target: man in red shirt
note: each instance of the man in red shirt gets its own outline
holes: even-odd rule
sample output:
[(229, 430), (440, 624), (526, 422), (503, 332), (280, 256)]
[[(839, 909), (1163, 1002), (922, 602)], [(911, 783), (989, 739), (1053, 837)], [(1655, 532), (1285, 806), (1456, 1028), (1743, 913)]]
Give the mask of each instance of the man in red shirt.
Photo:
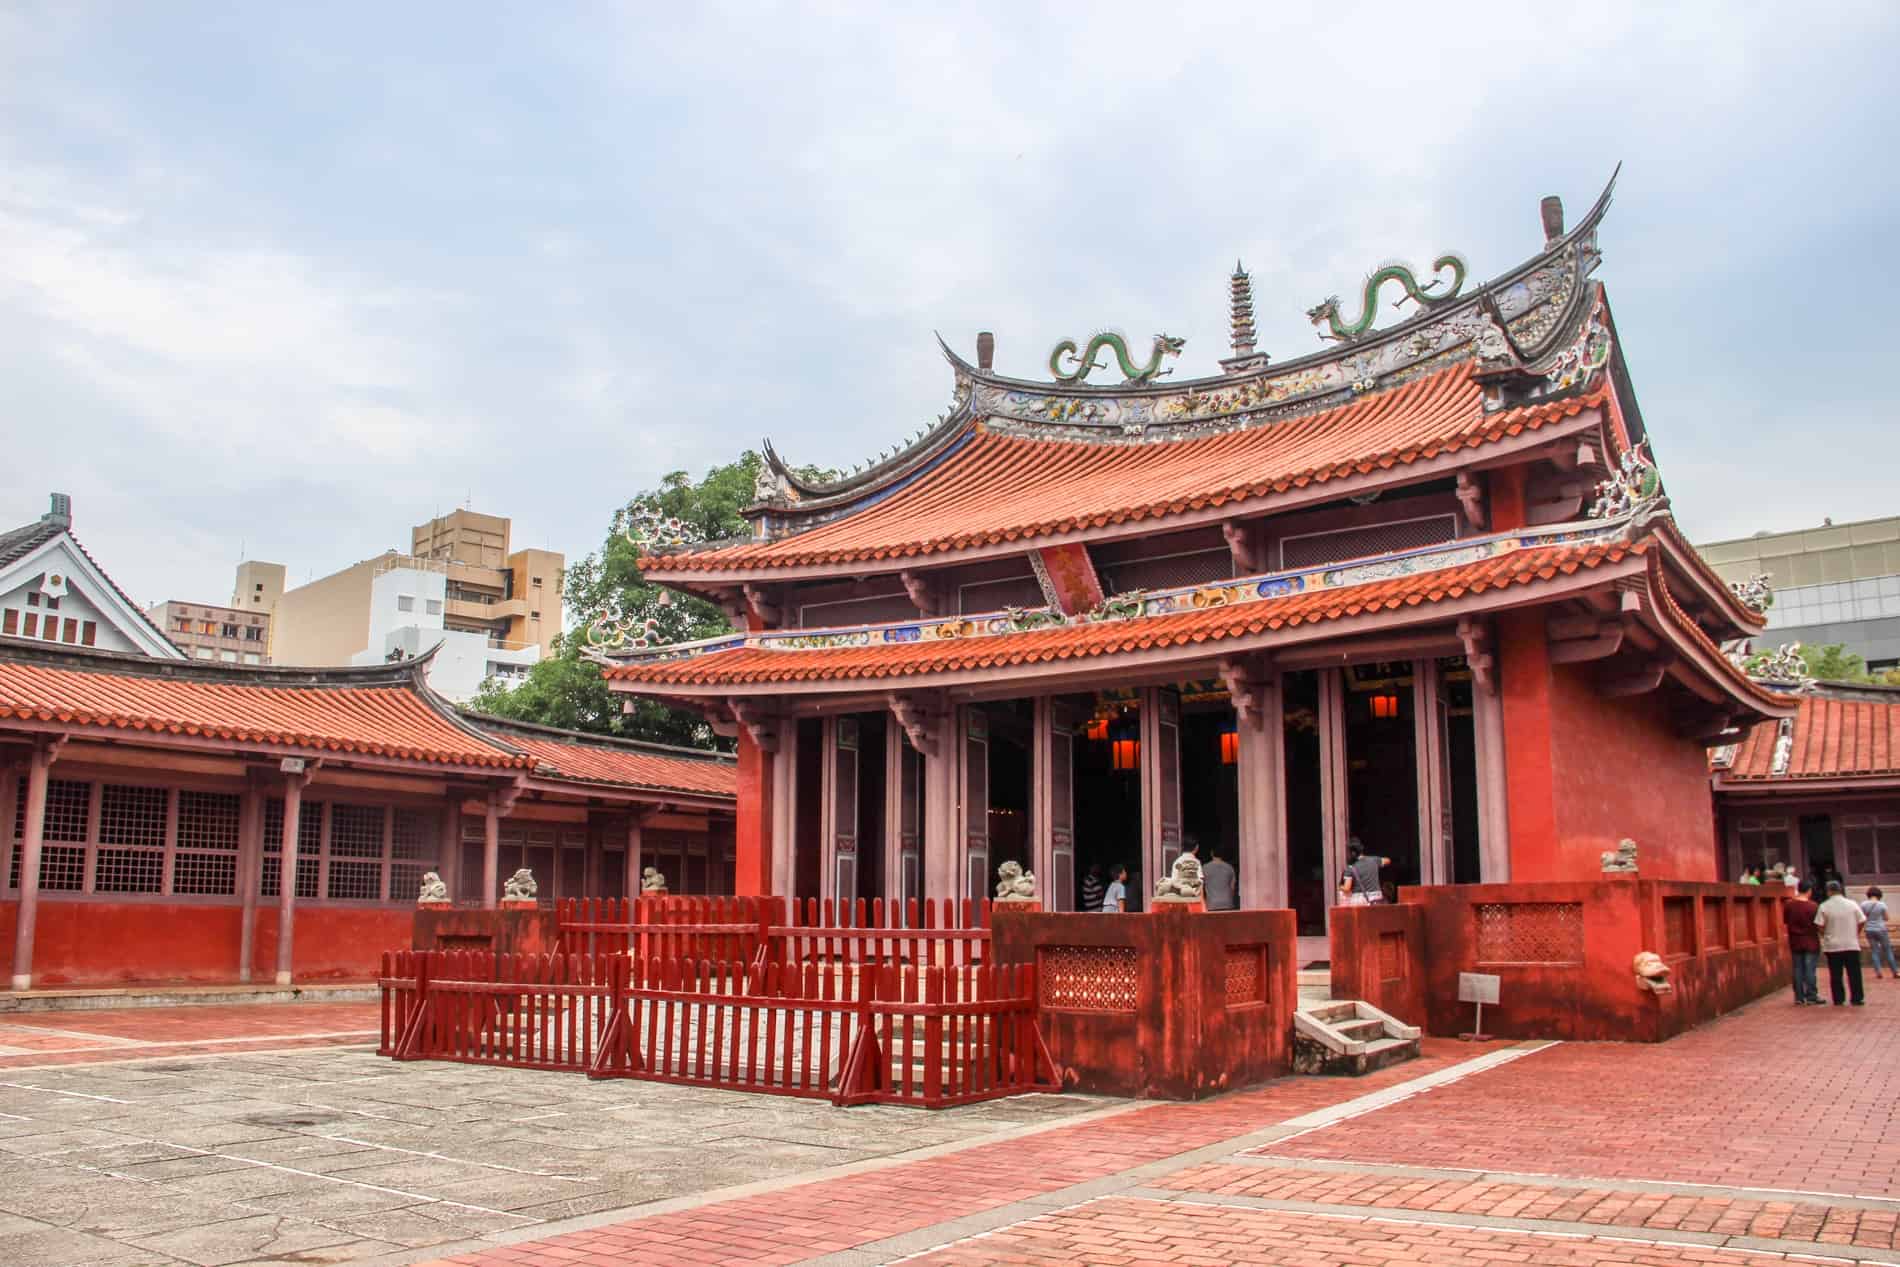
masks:
[(1812, 882), (1803, 879), (1798, 888), (1796, 897), (1783, 903), (1783, 917), (1793, 964), (1793, 985), (1796, 1005), (1820, 1005), (1817, 976), (1821, 946), (1819, 931), (1815, 923), (1818, 907), (1812, 899)]

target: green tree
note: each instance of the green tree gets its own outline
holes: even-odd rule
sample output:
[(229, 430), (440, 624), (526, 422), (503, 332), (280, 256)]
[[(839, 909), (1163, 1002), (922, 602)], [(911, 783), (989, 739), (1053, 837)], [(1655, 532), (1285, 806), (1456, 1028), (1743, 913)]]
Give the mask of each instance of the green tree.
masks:
[(628, 638), (644, 637), (659, 645), (714, 636), (732, 629), (723, 611), (714, 604), (668, 591), (645, 581), (638, 568), (640, 549), (626, 536), (633, 508), (642, 505), (679, 519), (710, 541), (745, 536), (750, 529), (738, 512), (752, 501), (761, 455), (749, 450), (734, 462), (714, 467), (697, 483), (683, 470), (666, 475), (658, 489), (644, 491), (613, 515), (602, 549), (568, 566), (563, 593), (570, 630), (560, 639), (556, 653), (535, 665), (525, 679), (513, 687), (491, 678), (469, 704), (474, 710), (506, 718), (603, 734), (708, 748), (725, 746), (702, 719), (641, 698), (635, 702), (635, 712), (623, 713), (620, 705), (630, 697), (610, 692), (596, 665), (581, 656), (591, 631), (624, 630)]

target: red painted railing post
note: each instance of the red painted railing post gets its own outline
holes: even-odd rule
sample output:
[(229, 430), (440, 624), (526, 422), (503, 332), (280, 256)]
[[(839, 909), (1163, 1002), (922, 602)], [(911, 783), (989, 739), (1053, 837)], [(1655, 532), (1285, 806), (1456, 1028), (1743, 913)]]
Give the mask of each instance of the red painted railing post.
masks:
[(421, 1059), (432, 1053), (425, 1048), (418, 1053), (417, 1047), (423, 1044), (423, 1037), (428, 1018), (432, 1010), (429, 989), (433, 952), (420, 952), (415, 957), (415, 990), (414, 1003), (394, 1058), (401, 1060)]

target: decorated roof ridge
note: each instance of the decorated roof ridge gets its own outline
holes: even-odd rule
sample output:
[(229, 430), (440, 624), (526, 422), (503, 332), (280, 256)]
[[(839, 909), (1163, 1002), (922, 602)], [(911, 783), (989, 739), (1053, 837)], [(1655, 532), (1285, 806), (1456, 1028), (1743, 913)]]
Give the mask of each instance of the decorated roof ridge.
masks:
[(1447, 569), (1525, 549), (1557, 544), (1628, 540), (1648, 529), (1651, 518), (1646, 509), (1612, 520), (1584, 520), (1488, 534), (1403, 551), (1201, 584), (1110, 595), (1096, 610), (1069, 618), (1050, 606), (815, 629), (741, 631), (664, 647), (621, 652), (593, 652), (591, 659), (612, 666), (668, 661), (746, 648), (792, 650), (916, 642), (1005, 635), (1040, 628), (1142, 618), (1193, 608), (1235, 605), (1326, 589), (1340, 589), (1401, 575)]
[(27, 663), (79, 672), (92, 672), (119, 676), (165, 678), (240, 686), (279, 688), (371, 687), (392, 686), (420, 687), (427, 692), (426, 672), (441, 644), (417, 656), (399, 661), (360, 666), (237, 665), (195, 659), (163, 660), (135, 652), (45, 643), (38, 639), (0, 635), (0, 663)]
[[(1098, 426), (1125, 429), (1138, 421), (1144, 433), (1168, 407), (1187, 403), (1184, 421), (1202, 412), (1194, 400), (1215, 397), (1239, 402), (1233, 412), (1298, 397), (1373, 390), (1385, 379), (1478, 341), (1495, 325), (1502, 326), (1511, 350), (1523, 360), (1543, 359), (1562, 340), (1584, 303), (1584, 280), (1597, 263), (1594, 235), (1610, 204), (1620, 164), (1589, 211), (1573, 228), (1547, 241), (1542, 251), (1471, 291), (1422, 305), (1419, 313), (1393, 326), (1345, 339), (1313, 353), (1255, 369), (1163, 383), (1155, 381), (1161, 356), (1181, 342), (1157, 335), (1154, 359), (1143, 380), (1116, 384), (1016, 379), (968, 363), (938, 335), (937, 339), (956, 376), (952, 407), (938, 422), (859, 475), (824, 484), (801, 480), (766, 441), (766, 461), (748, 517), (759, 518), (775, 512), (791, 516), (827, 509), (881, 489), (892, 480), (912, 472), (973, 420), (999, 415), (1031, 427), (1059, 426), (1084, 433)], [(1560, 311), (1547, 323), (1534, 318), (1554, 298)], [(1567, 260), (1569, 277), (1550, 272)]]
[[(729, 545), (717, 551), (650, 553), (642, 558), (642, 570), (667, 574), (804, 567), (838, 563), (884, 561), (899, 565), (933, 554), (1009, 542), (1023, 546), (1138, 519), (1158, 518), (1258, 499), (1336, 479), (1377, 477), (1392, 470), (1391, 482), (1403, 482), (1412, 463), (1511, 438), (1574, 418), (1605, 403), (1609, 389), (1601, 382), (1578, 382), (1557, 394), (1489, 413), (1482, 412), (1482, 389), (1468, 366), (1457, 362), (1408, 383), (1402, 390), (1424, 398), (1409, 402), (1428, 414), (1455, 414), (1430, 436), (1409, 435), (1403, 443), (1360, 449), (1311, 465), (1285, 469), (1245, 481), (1196, 485), (1194, 493), (1147, 501), (1112, 502), (1105, 493), (1087, 513), (985, 524), (980, 528), (924, 533), (908, 515), (904, 522), (921, 535), (826, 545), (825, 530), (858, 522), (882, 500), (917, 486), (922, 472), (799, 532), (782, 538)], [(1395, 393), (1376, 393), (1339, 402), (1302, 403), (1297, 414), (1280, 414), (1275, 419), (1336, 416), (1382, 426), (1394, 422), (1393, 408), (1378, 408), (1401, 398)], [(967, 441), (992, 445), (1032, 442), (1032, 438), (985, 423), (966, 432)], [(1212, 429), (1193, 439), (1212, 443), (1239, 433), (1273, 436), (1274, 429), (1242, 425)], [(1132, 439), (1071, 446), (1075, 450), (1105, 453), (1142, 448), (1143, 441)], [(973, 489), (946, 485), (965, 504)], [(1454, 385), (1466, 393), (1466, 400), (1451, 400), (1445, 390)], [(946, 462), (965, 449), (961, 442), (941, 456)], [(986, 469), (1002, 459), (993, 450), (985, 455)]]
[[(1547, 544), (1457, 566), (1398, 575), (1369, 584), (1283, 595), (1272, 601), (1190, 608), (1134, 619), (1051, 626), (1006, 635), (919, 643), (781, 651), (746, 649), (667, 662), (618, 664), (606, 674), (615, 690), (656, 697), (842, 689), (889, 690), (895, 683), (951, 675), (1027, 669), (1050, 673), (1088, 672), (1090, 664), (1134, 654), (1211, 660), (1249, 649), (1245, 641), (1284, 633), (1297, 643), (1323, 640), (1332, 621), (1394, 617), (1407, 625), (1441, 620), (1436, 605), (1554, 584), (1608, 585), (1639, 567), (1656, 542), (1646, 537), (1632, 541), (1616, 538), (1573, 544)], [(1487, 607), (1539, 601), (1530, 597), (1484, 599)]]
[(627, 751), (662, 757), (696, 760), (726, 765), (736, 765), (736, 755), (718, 751), (601, 734), (520, 721), (461, 708), (456, 710), (463, 718), (485, 734), (499, 731), (583, 746)]

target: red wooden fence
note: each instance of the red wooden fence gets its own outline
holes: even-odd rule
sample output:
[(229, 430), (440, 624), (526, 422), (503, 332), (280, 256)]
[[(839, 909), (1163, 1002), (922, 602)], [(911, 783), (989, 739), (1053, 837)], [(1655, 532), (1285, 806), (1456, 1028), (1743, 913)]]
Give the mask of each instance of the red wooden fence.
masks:
[(767, 957), (785, 963), (938, 965), (965, 969), (986, 959), (990, 938), (991, 905), (988, 901), (911, 900), (902, 905), (881, 900), (846, 902), (809, 899), (790, 903), (787, 916), (767, 929)]
[(1036, 1024), (1036, 981), (1030, 966), (921, 967), (890, 963), (839, 974), (818, 963), (633, 959), (620, 955), (499, 956), (480, 952), (402, 952), (385, 957), (382, 1052), (398, 1059), (442, 1059), (828, 1099), (837, 1104), (896, 1103), (936, 1108), (1056, 1086), (1055, 1072)]
[(569, 954), (631, 954), (641, 958), (681, 958), (749, 961), (755, 957), (768, 927), (782, 918), (776, 898), (667, 896), (630, 899), (566, 898), (556, 904), (561, 953)]

